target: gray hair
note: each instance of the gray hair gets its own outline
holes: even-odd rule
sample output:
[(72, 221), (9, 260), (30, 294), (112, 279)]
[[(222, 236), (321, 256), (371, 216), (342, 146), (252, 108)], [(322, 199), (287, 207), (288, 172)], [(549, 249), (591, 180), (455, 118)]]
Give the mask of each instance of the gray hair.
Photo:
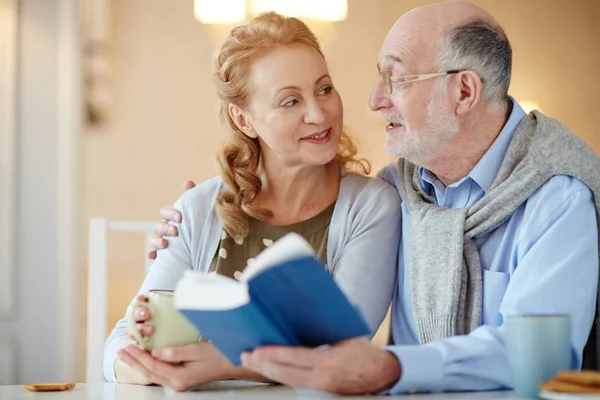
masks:
[(483, 84), (482, 96), (489, 108), (506, 104), (511, 77), (512, 63), (512, 50), (508, 38), (501, 27), (480, 19), (475, 19), (451, 29), (443, 35), (438, 52), (436, 62), (439, 71), (458, 69), (471, 70), (478, 74)]

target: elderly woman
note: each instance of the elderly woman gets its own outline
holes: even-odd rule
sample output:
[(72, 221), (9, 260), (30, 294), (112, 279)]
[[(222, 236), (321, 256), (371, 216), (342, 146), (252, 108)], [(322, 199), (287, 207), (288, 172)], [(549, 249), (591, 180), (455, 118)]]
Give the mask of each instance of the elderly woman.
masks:
[[(316, 37), (300, 20), (269, 12), (233, 29), (218, 52), (215, 80), (221, 104), (221, 116), (231, 135), (219, 154), (220, 177), (213, 178), (185, 192), (174, 207), (181, 211), (181, 221), (174, 224), (179, 234), (169, 240), (168, 248), (160, 251), (139, 292), (139, 300), (151, 289), (173, 289), (186, 269), (231, 276), (240, 271), (263, 249), (289, 232), (296, 232), (307, 240), (350, 300), (359, 307), (373, 331), (380, 325), (390, 304), (395, 282), (400, 228), (400, 208), (398, 196), (394, 189), (379, 179), (363, 176), (370, 171), (368, 163), (355, 157), (357, 151), (343, 128), (343, 107)], [(132, 345), (127, 333), (127, 321), (123, 319), (117, 323), (105, 346), (105, 375), (108, 380), (136, 384), (159, 384), (182, 390), (215, 380), (226, 379), (265, 380), (260, 375), (234, 366), (209, 343), (203, 342), (177, 348), (161, 349), (148, 353)], [(143, 306), (134, 310), (143, 335), (152, 336), (153, 326), (144, 323), (150, 314)]]

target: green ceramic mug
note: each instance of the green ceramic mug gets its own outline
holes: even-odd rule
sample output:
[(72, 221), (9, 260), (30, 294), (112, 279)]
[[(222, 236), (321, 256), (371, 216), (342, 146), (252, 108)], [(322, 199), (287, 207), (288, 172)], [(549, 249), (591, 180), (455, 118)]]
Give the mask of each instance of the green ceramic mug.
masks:
[[(128, 318), (128, 324), (129, 330), (137, 343), (145, 349), (150, 351), (154, 349), (168, 347), (181, 346), (193, 343), (197, 343), (201, 340), (201, 336), (199, 332), (174, 306), (174, 292), (165, 290), (152, 290), (147, 296), (148, 302), (137, 301), (132, 304)], [(134, 314), (136, 307), (146, 307), (150, 313), (150, 317), (145, 323), (149, 325), (153, 325), (155, 329), (153, 335), (149, 336), (144, 336), (139, 332)]]

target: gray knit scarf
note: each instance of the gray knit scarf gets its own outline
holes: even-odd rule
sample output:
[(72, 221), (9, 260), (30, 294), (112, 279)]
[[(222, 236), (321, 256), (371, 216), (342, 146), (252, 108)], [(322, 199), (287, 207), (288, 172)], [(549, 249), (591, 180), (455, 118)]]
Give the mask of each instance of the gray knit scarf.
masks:
[[(516, 129), (497, 177), (484, 197), (470, 208), (458, 209), (438, 207), (435, 198), (424, 191), (419, 178), (418, 167), (400, 158), (398, 169), (400, 193), (410, 215), (410, 251), (409, 255), (412, 305), (420, 341), (424, 343), (451, 336), (469, 333), (482, 324), (482, 274), (479, 255), (472, 239), (492, 231), (508, 219), (518, 207), (554, 175), (567, 175), (575, 177), (587, 185), (593, 191), (598, 218), (600, 214), (600, 159), (591, 148), (573, 134), (560, 122), (534, 111), (523, 119)], [(598, 333), (600, 327), (596, 319), (595, 326)]]

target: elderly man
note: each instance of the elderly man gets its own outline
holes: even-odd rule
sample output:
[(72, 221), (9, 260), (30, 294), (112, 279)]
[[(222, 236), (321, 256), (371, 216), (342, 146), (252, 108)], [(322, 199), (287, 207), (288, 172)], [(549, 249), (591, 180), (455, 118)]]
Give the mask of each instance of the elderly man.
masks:
[(488, 390), (512, 387), (502, 326), (505, 315), (558, 313), (571, 314), (573, 368), (581, 368), (583, 353), (595, 316), (599, 266), (597, 209), (600, 198), (600, 160), (587, 146), (568, 131), (562, 124), (537, 112), (528, 115), (507, 93), (511, 76), (511, 49), (508, 39), (493, 17), (477, 6), (464, 2), (448, 2), (415, 9), (404, 15), (390, 30), (382, 46), (378, 62), (379, 78), (370, 100), (370, 107), (390, 123), (386, 127), (388, 152), (400, 159), (398, 165), (386, 167), (379, 175), (397, 187), (402, 200), (403, 234), (399, 250), (399, 270), (397, 290), (393, 306), (392, 327), (394, 345), (378, 348), (364, 339), (354, 339), (323, 349), (265, 347), (243, 355), (244, 365), (273, 380), (295, 386), (341, 393), (400, 393), (409, 391)]

